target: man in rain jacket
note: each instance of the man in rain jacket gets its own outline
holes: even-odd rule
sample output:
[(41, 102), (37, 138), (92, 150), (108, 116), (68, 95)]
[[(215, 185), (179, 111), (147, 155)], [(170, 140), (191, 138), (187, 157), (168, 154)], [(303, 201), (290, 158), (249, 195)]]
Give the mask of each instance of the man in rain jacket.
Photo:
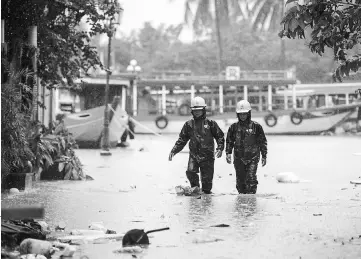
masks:
[[(220, 158), (224, 149), (224, 134), (216, 122), (207, 118), (205, 109), (206, 107), (205, 100), (200, 97), (196, 97), (192, 100), (191, 107), (193, 118), (185, 123), (179, 135), (179, 138), (176, 142), (169, 156), (169, 161), (172, 161), (173, 156), (181, 151), (189, 140), (189, 148), (190, 152), (189, 157), (188, 166), (186, 174), (192, 188), (193, 187), (200, 186), (198, 173), (200, 168), (201, 174), (202, 192), (206, 194), (211, 194), (214, 170), (214, 163), (215, 157)], [(217, 144), (216, 152), (214, 152), (214, 139), (216, 140)]]
[(251, 107), (248, 101), (243, 100), (237, 103), (236, 111), (238, 119), (238, 122), (231, 125), (228, 131), (226, 141), (226, 159), (229, 164), (231, 163), (232, 150), (234, 150), (234, 166), (236, 173), (236, 187), (239, 193), (246, 194), (255, 194), (257, 191), (257, 187), (258, 183), (256, 174), (259, 161), (260, 161), (260, 153), (262, 156), (262, 166), (266, 166), (267, 156), (267, 140), (261, 125), (251, 120)]

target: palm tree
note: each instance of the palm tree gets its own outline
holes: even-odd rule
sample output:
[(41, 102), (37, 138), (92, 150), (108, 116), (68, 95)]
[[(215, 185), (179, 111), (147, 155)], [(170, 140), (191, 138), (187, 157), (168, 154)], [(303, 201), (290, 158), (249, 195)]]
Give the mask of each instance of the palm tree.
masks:
[[(206, 31), (214, 26), (215, 28), (218, 52), (217, 60), (218, 68), (218, 73), (220, 73), (222, 69), (222, 58), (223, 54), (222, 41), (221, 31), (224, 32), (230, 28), (231, 22), (235, 21), (238, 17), (245, 17), (247, 14), (247, 10), (245, 10), (245, 6), (242, 3), (245, 1), (235, 0), (185, 0), (185, 9), (184, 20), (186, 25), (191, 25), (195, 33), (195, 35), (199, 36), (203, 35)], [(195, 12), (193, 13), (191, 9), (192, 4), (195, 6)]]
[[(282, 19), (284, 12), (284, 8), (286, 1), (284, 0), (247, 0), (251, 9), (250, 19), (252, 26), (253, 30), (258, 31), (262, 31), (275, 32), (280, 30), (280, 23)], [(285, 48), (285, 40), (281, 39), (280, 63), (282, 68), (285, 69), (286, 65)]]

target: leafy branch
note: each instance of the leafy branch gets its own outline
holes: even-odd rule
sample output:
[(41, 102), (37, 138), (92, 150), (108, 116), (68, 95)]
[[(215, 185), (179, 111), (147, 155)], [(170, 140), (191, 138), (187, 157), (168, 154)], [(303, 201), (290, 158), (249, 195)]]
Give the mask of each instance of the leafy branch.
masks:
[(279, 33), (279, 37), (297, 38), (305, 38), (305, 28), (310, 27), (312, 31), (309, 45), (310, 51), (321, 55), (325, 52), (325, 48), (329, 48), (333, 50), (334, 58), (339, 64), (333, 73), (333, 80), (342, 82), (342, 77), (350, 75), (350, 71), (357, 72), (361, 66), (361, 54), (354, 51), (355, 47), (361, 43), (361, 1), (357, 0), (351, 3), (350, 1), (342, 2), (334, 0), (332, 1), (310, 0), (304, 1), (305, 3), (301, 5), (298, 0), (288, 0), (286, 4), (289, 8), (282, 21), (283, 28)]

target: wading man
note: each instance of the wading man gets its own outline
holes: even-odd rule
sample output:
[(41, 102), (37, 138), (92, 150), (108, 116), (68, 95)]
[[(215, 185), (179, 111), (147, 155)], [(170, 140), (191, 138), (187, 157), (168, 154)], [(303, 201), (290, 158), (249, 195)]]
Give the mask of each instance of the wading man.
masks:
[[(200, 169), (201, 175), (202, 191), (206, 194), (211, 194), (214, 170), (214, 165), (215, 155), (218, 159), (222, 156), (222, 152), (224, 148), (224, 134), (215, 121), (206, 118), (206, 104), (204, 99), (200, 97), (195, 97), (191, 102), (191, 111), (193, 118), (185, 123), (179, 135), (179, 138), (176, 142), (169, 156), (169, 161), (172, 161), (173, 156), (181, 151), (189, 140), (189, 159), (186, 174), (192, 188), (193, 187), (200, 186), (198, 173)], [(216, 153), (215, 150), (214, 139), (216, 140), (217, 144)]]
[(247, 101), (243, 100), (237, 103), (236, 110), (238, 122), (231, 125), (228, 131), (226, 141), (226, 157), (227, 163), (231, 163), (232, 152), (234, 149), (234, 166), (236, 173), (236, 188), (240, 194), (255, 194), (257, 191), (258, 180), (257, 182), (257, 169), (260, 158), (260, 153), (262, 156), (262, 166), (266, 166), (267, 156), (267, 140), (261, 125), (251, 120), (251, 104)]

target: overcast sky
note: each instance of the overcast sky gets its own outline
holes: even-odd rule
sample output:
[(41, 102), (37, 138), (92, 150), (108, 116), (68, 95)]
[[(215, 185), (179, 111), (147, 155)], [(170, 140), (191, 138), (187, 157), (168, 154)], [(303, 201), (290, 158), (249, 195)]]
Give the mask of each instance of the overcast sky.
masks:
[[(168, 25), (175, 24), (179, 24), (183, 22), (184, 14), (184, 0), (119, 0), (124, 9), (124, 11), (121, 24), (118, 28), (119, 31), (129, 34), (133, 29), (138, 29), (142, 28), (145, 22), (151, 22), (153, 26), (157, 26), (162, 23)], [(180, 38), (183, 41), (190, 41), (192, 37), (191, 31), (185, 29)]]

